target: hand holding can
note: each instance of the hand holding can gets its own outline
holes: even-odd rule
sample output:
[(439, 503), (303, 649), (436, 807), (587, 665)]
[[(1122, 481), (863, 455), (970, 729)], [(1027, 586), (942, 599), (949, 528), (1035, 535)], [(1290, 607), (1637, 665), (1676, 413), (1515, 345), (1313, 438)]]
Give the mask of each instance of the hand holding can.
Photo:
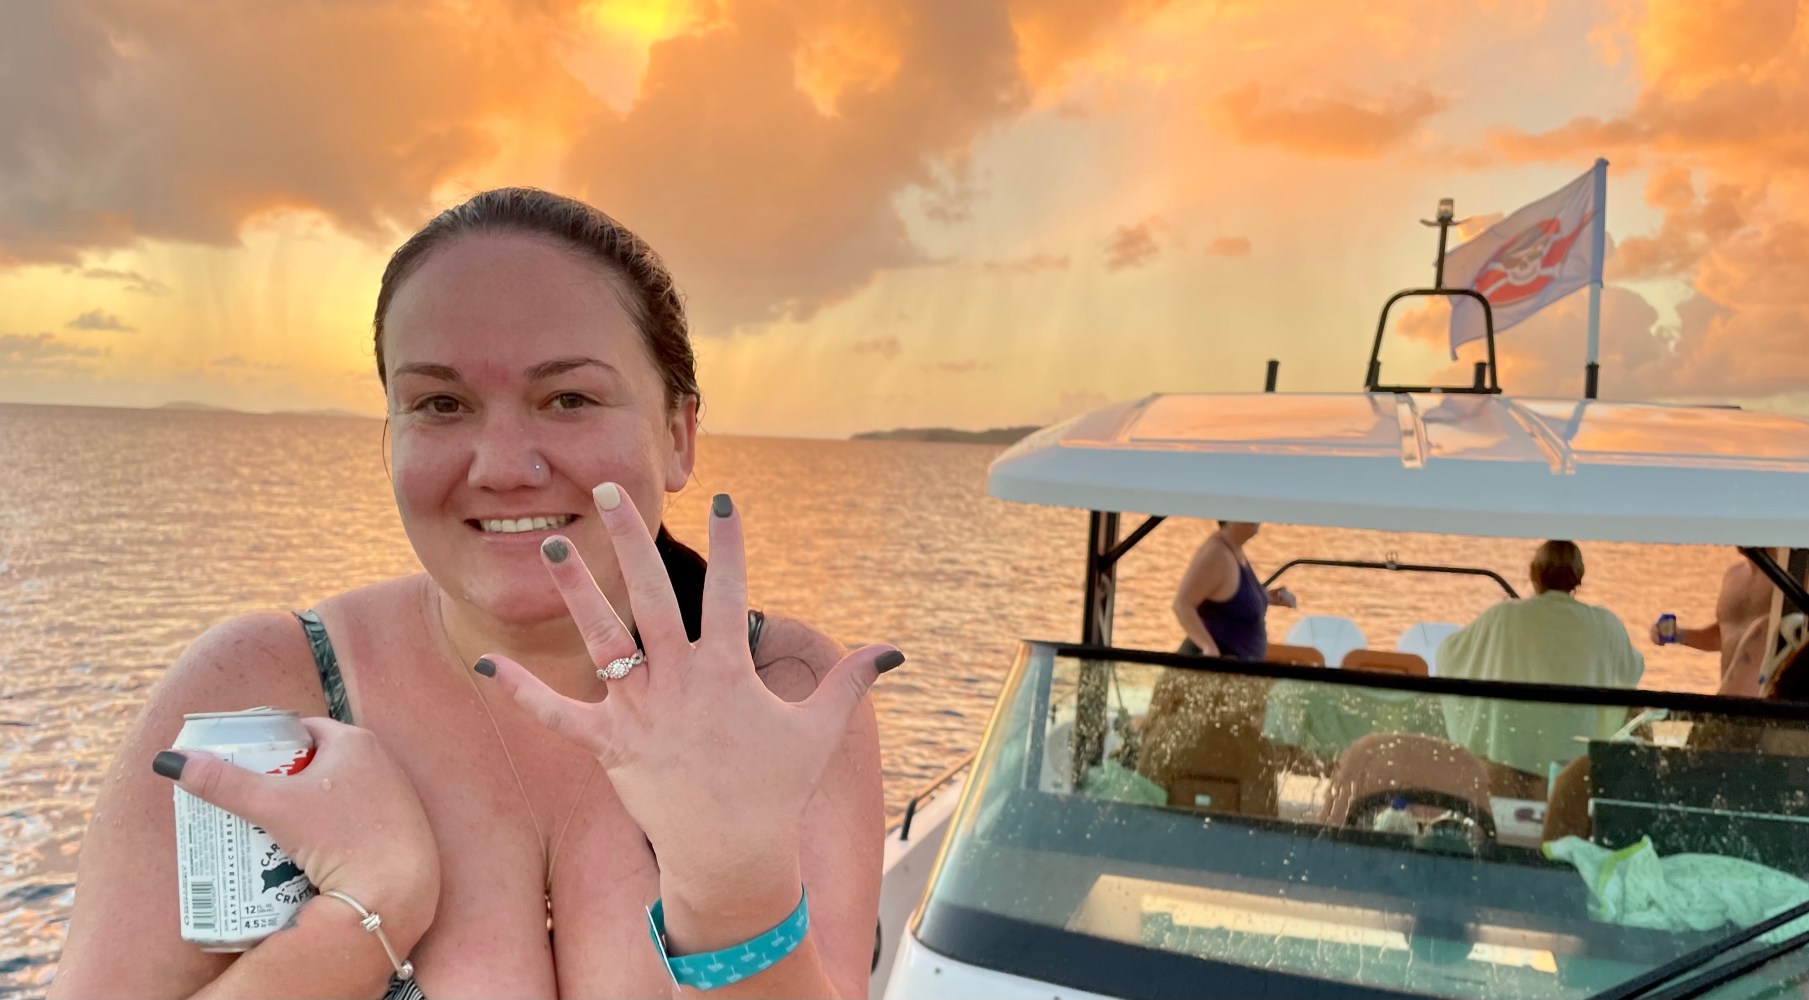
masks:
[[(439, 859), (432, 832), (411, 782), (372, 732), (330, 721), (262, 710), (300, 728), (300, 734), (268, 719), (258, 725), (287, 730), (286, 738), (254, 740), (248, 746), (186, 746), (187, 740), (155, 756), (153, 771), (177, 782), (177, 800), (192, 796), (193, 806), (177, 805), (178, 868), (181, 873), (183, 936), (210, 951), (243, 951), (280, 927), (317, 891), (343, 891), (383, 916), (383, 927), (405, 952), (433, 920), (439, 889)], [(284, 756), (287, 762), (254, 770), (242, 765), (266, 763), (259, 754)], [(220, 816), (201, 811), (202, 804), (224, 811)], [(311, 751), (294, 743), (312, 741)], [(210, 879), (211, 888), (191, 879)], [(214, 717), (245, 717), (247, 712)]]
[(1655, 626), (1655, 637), (1658, 644), (1663, 645), (1678, 643), (1678, 628), (1677, 615), (1670, 613), (1665, 613), (1660, 616)]

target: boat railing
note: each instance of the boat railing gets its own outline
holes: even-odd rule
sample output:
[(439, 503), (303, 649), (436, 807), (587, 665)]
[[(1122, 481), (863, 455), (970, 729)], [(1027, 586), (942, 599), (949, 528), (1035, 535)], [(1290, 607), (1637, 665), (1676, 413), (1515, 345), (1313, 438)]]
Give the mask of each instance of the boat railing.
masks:
[(898, 828), (898, 839), (902, 842), (908, 842), (912, 823), (918, 809), (932, 798), (939, 789), (972, 764), (977, 751), (970, 751), (935, 778), (926, 784), (907, 804)]

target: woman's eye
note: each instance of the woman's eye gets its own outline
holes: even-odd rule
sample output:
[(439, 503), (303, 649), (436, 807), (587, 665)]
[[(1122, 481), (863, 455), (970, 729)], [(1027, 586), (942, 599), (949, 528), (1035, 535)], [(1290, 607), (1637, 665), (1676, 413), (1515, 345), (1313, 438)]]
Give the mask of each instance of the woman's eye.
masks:
[(550, 401), (553, 408), (557, 410), (575, 410), (591, 404), (589, 397), (573, 392), (555, 394)]
[(424, 398), (415, 404), (415, 410), (437, 415), (453, 415), (460, 411), (460, 402), (451, 396), (437, 395)]

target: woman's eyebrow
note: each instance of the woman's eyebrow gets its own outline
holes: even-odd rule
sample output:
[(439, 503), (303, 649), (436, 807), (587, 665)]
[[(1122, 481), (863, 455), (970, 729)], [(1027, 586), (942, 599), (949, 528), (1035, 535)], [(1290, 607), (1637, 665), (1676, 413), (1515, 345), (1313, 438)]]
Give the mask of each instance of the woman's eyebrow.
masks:
[(462, 377), (457, 369), (445, 365), (429, 363), (412, 363), (399, 367), (392, 374), (397, 377), (408, 375), (419, 375), (444, 381), (453, 382), (462, 382)]
[(570, 357), (551, 360), (537, 364), (526, 370), (525, 374), (529, 380), (539, 380), (554, 377), (582, 367), (595, 366), (612, 375), (620, 375), (613, 366), (594, 358), (586, 357)]

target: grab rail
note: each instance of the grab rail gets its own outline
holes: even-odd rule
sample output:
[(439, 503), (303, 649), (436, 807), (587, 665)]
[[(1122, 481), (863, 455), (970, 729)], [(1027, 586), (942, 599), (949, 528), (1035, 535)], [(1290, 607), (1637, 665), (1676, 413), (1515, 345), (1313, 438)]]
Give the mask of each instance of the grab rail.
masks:
[(908, 802), (899, 829), (899, 838), (901, 842), (908, 841), (911, 824), (918, 807), (929, 799), (933, 793), (972, 763), (976, 752), (970, 751), (932, 781)]

